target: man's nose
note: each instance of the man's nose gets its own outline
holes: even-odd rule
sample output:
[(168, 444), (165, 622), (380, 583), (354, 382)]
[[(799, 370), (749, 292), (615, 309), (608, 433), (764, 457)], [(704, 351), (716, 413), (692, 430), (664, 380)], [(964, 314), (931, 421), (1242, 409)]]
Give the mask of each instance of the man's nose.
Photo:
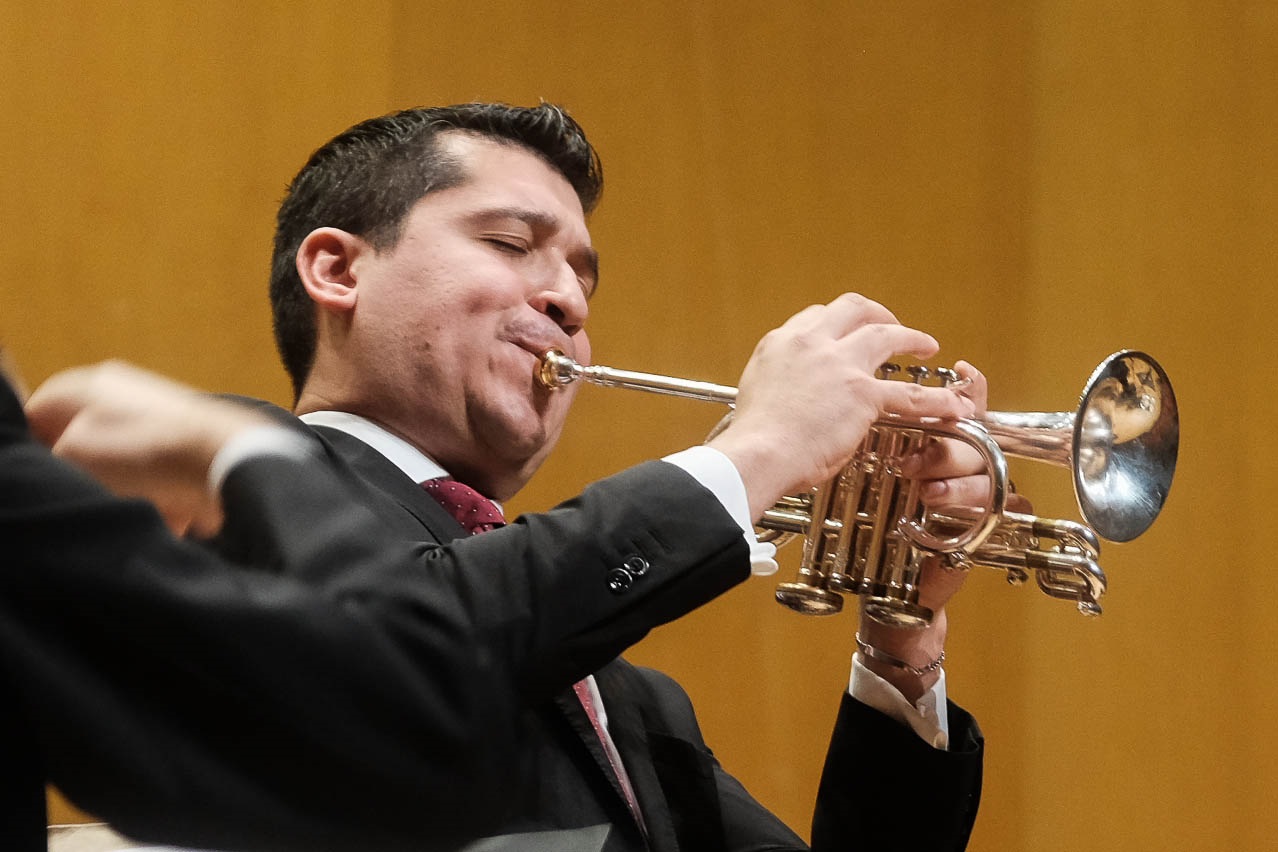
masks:
[(550, 317), (569, 337), (582, 329), (589, 312), (589, 306), (583, 286), (576, 272), (569, 264), (564, 263), (557, 274), (543, 284), (533, 296), (532, 304), (536, 309)]

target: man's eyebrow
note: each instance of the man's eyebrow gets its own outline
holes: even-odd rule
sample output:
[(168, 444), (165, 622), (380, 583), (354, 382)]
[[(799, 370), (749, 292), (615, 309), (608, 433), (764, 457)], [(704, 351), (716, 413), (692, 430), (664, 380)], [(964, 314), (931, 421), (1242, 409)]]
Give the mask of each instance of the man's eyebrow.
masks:
[(555, 228), (560, 224), (557, 217), (545, 211), (532, 208), (516, 206), (486, 207), (478, 210), (466, 217), (470, 221), (478, 223), (502, 219), (514, 219), (525, 223), (533, 227), (548, 228)]

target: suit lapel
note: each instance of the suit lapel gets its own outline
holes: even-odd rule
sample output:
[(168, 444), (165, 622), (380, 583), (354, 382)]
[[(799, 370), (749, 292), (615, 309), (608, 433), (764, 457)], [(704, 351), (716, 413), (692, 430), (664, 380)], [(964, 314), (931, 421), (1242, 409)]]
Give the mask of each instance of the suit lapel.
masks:
[(597, 768), (600, 776), (612, 789), (617, 799), (625, 806), (624, 794), (597, 733), (575, 692), (570, 688), (556, 696), (555, 703), (561, 713), (589, 753)]
[(311, 427), (329, 452), (351, 468), (364, 488), (378, 493), (384, 500), (389, 499), (415, 520), (435, 543), (443, 544), (466, 535), (465, 530), (432, 498), (415, 482), (383, 455), (357, 438), (339, 430), (324, 426)]
[[(649, 743), (647, 725), (639, 708), (643, 705), (642, 687), (632, 666), (623, 660), (617, 659), (601, 668), (595, 676), (608, 717), (609, 732), (624, 764), (641, 811), (648, 834), (648, 848), (654, 852), (675, 852), (679, 847), (665, 794), (655, 770)], [(614, 781), (618, 796), (622, 796), (619, 785)]]

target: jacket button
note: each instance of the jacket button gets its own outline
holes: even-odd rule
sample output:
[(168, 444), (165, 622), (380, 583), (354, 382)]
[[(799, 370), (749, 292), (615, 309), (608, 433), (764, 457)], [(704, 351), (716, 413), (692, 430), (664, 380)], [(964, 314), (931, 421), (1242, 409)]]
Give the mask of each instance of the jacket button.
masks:
[(623, 568), (614, 568), (609, 571), (608, 576), (608, 588), (615, 594), (621, 594), (627, 592), (633, 584), (634, 577), (631, 573)]
[(638, 555), (632, 555), (624, 561), (623, 568), (636, 577), (642, 576), (647, 573), (650, 567), (650, 563), (645, 559)]

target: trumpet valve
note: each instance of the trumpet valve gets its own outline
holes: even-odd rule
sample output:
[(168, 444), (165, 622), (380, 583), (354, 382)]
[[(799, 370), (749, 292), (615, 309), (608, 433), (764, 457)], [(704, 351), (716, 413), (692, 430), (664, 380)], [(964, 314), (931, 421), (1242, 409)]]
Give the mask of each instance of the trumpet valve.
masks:
[(831, 615), (839, 613), (843, 606), (843, 599), (840, 594), (802, 582), (778, 584), (774, 595), (778, 602), (801, 614), (808, 615)]
[(934, 370), (935, 375), (941, 380), (941, 386), (948, 388), (956, 386), (961, 380), (959, 374), (953, 369), (943, 367), (939, 367)]

